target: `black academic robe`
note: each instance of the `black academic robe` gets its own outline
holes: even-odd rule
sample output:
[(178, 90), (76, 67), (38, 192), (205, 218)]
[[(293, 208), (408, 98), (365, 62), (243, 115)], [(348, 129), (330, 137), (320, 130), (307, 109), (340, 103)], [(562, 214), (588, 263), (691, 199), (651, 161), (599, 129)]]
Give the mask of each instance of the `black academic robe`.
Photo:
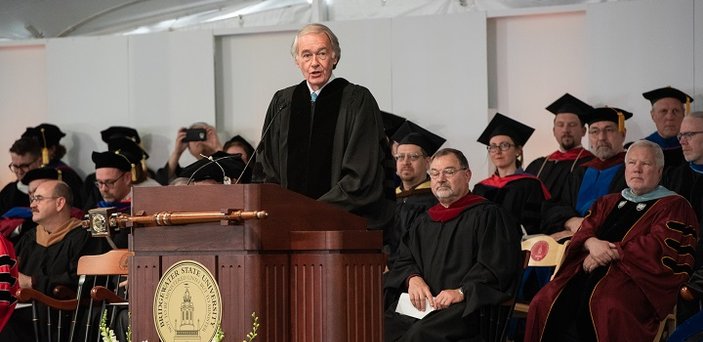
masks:
[(285, 188), (334, 205), (366, 218), (370, 228), (382, 228), (390, 223), (393, 217), (393, 201), (385, 196), (383, 162), (389, 155), (379, 108), (371, 93), (364, 87), (352, 84), (341, 78), (336, 78), (324, 87), (313, 106), (306, 82), (280, 90), (272, 98), (262, 130), (262, 141), (257, 159), (264, 177), (256, 180), (279, 184)]
[[(418, 217), (412, 227), (402, 238), (398, 251), (399, 256), (393, 268), (385, 274), (384, 291), (388, 304), (385, 316), (385, 327), (386, 341), (394, 341), (400, 338), (411, 341), (435, 341), (446, 340), (453, 334), (464, 334), (463, 338), (478, 335), (477, 310), (482, 306), (500, 304), (511, 296), (520, 268), (520, 238), (516, 224), (508, 214), (495, 204), (477, 196), (470, 194), (464, 197), (466, 206), (457, 208), (457, 215), (437, 222), (428, 212)], [(412, 275), (419, 275), (425, 280), (434, 297), (443, 290), (461, 288), (465, 296), (464, 302), (452, 304), (449, 308), (432, 312), (421, 320), (395, 313), (398, 297), (403, 292), (407, 292), (407, 280)]]
[(400, 239), (410, 227), (417, 217), (439, 202), (432, 192), (430, 186), (430, 181), (428, 180), (409, 190), (403, 190), (399, 187), (396, 191), (395, 224), (393, 226), (392, 231), (385, 235), (389, 236), (386, 241), (390, 248), (391, 254), (395, 253)]
[(555, 157), (563, 154), (559, 150), (547, 156), (538, 158), (530, 163), (525, 170), (526, 173), (531, 174), (539, 178), (545, 184), (549, 191), (553, 201), (560, 201), (565, 191), (567, 191), (567, 184), (571, 174), (579, 165), (592, 159), (593, 155), (588, 151), (580, 147), (573, 150), (577, 150), (581, 153), (576, 153), (575, 156), (562, 159), (555, 159)]
[[(540, 226), (542, 204), (549, 199), (549, 194), (545, 192), (543, 185), (540, 180), (531, 176), (529, 177), (517, 178), (500, 187), (489, 185), (482, 182), (476, 184), (472, 192), (476, 195), (481, 196), (499, 205), (512, 215), (515, 221), (524, 228), (527, 235), (542, 233)], [(518, 228), (518, 233), (522, 234), (522, 229)]]
[[(562, 193), (562, 198), (558, 201), (551, 200), (544, 203), (542, 210), (542, 225), (545, 234), (552, 234), (564, 230), (564, 224), (569, 218), (582, 216), (576, 209), (579, 194), (586, 172), (590, 166), (580, 166), (570, 175), (567, 185), (566, 191)], [(625, 168), (623, 163), (625, 152), (622, 152), (611, 159), (616, 158), (621, 165), (607, 186), (607, 193), (618, 193), (627, 187), (624, 175)], [(588, 163), (594, 163), (598, 162), (595, 158)]]
[(27, 193), (20, 191), (17, 187), (19, 181), (15, 181), (7, 184), (0, 192), (0, 215), (15, 207), (29, 207), (29, 197)]

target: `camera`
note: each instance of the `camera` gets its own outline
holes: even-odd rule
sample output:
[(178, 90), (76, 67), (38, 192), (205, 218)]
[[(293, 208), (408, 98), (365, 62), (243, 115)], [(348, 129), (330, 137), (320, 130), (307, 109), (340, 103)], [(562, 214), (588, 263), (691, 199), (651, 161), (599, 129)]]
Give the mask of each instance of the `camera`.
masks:
[(183, 140), (184, 142), (197, 141), (203, 141), (207, 140), (207, 133), (206, 129), (202, 128), (191, 128), (186, 130), (186, 134)]

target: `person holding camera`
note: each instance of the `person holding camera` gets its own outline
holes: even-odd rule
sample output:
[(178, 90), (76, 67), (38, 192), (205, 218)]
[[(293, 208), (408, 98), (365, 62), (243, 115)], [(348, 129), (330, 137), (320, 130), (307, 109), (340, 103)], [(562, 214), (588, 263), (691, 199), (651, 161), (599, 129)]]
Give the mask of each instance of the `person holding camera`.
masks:
[(174, 148), (165, 166), (157, 171), (156, 176), (156, 180), (163, 185), (168, 185), (181, 171), (181, 167), (179, 161), (184, 151), (188, 149), (192, 156), (198, 160), (203, 159), (202, 155), (209, 156), (218, 151), (222, 151), (222, 147), (214, 127), (204, 122), (198, 122), (193, 124), (188, 128), (182, 128), (178, 130)]

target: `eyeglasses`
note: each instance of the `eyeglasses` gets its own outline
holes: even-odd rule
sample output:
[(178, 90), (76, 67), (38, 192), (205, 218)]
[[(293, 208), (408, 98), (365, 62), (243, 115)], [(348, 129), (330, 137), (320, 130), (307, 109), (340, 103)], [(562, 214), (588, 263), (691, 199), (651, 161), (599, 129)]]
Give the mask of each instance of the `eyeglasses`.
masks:
[(678, 141), (680, 142), (684, 140), (689, 140), (695, 135), (703, 133), (703, 131), (693, 131), (689, 132), (680, 132), (677, 136)]
[(318, 60), (322, 60), (322, 61), (326, 60), (329, 56), (329, 54), (327, 50), (326, 49), (322, 49), (315, 53), (313, 53), (309, 51), (305, 51), (300, 54), (300, 57), (303, 61), (308, 62), (312, 60), (313, 55), (317, 57)]
[(510, 149), (512, 147), (516, 145), (505, 142), (504, 142), (497, 145), (493, 144), (487, 146), (487, 149), (489, 153), (496, 153), (500, 150), (501, 151), (506, 151)]
[(467, 168), (460, 168), (458, 169), (451, 167), (441, 170), (431, 169), (428, 171), (428, 175), (433, 179), (437, 179), (440, 175), (444, 175), (447, 179), (451, 178), (460, 171), (465, 170), (467, 170)]
[(414, 162), (425, 156), (424, 154), (420, 153), (402, 153), (394, 155), (394, 159), (397, 161), (403, 161), (407, 159)]
[(29, 196), (30, 203), (36, 202), (40, 202), (46, 199), (56, 199), (59, 197), (45, 197), (41, 195), (33, 195)]
[(101, 188), (99, 187), (104, 186), (108, 188), (112, 188), (115, 184), (126, 172), (124, 172), (117, 177), (116, 178), (103, 181), (96, 180), (94, 183), (96, 186), (96, 187)]
[(607, 127), (603, 129), (601, 130), (602, 129), (593, 128), (595, 129), (590, 129), (588, 133), (591, 135), (596, 136), (598, 136), (602, 133), (600, 132), (607, 134), (605, 135), (610, 135), (615, 133), (617, 130), (617, 128), (613, 127)]
[(12, 163), (11, 162), (8, 166), (12, 172), (20, 172), (18, 171), (26, 172), (28, 171), (32, 164), (33, 164), (40, 158), (36, 158), (31, 162), (24, 164), (16, 165)]

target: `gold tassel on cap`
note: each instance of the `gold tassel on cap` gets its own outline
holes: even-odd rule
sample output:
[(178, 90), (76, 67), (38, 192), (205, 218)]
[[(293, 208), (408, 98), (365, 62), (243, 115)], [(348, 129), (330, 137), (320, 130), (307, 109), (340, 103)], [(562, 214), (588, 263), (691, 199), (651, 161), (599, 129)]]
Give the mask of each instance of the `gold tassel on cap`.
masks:
[(57, 173), (57, 179), (58, 181), (62, 181), (62, 171), (58, 169), (56, 169)]
[(134, 163), (131, 163), (131, 176), (132, 182), (136, 182), (137, 180), (137, 172), (136, 167)]
[(685, 115), (688, 115), (690, 113), (691, 109), (691, 101), (690, 97), (687, 96), (686, 98), (685, 107)]
[(45, 136), (45, 130), (46, 129), (42, 128), (40, 129), (41, 133), (43, 142), (42, 155), (42, 166), (45, 166), (49, 164), (50, 160), (49, 155), (49, 151), (47, 147), (47, 144)]
[(618, 117), (618, 130), (620, 133), (624, 133), (625, 131), (625, 117), (623, 113), (612, 108), (610, 108), (614, 111), (615, 111)]
[(131, 167), (130, 171), (131, 175), (131, 178), (132, 182), (136, 182), (137, 180), (137, 172), (135, 164), (130, 161), (125, 155), (121, 154), (121, 150), (117, 150), (113, 152), (126, 160), (130, 165)]

